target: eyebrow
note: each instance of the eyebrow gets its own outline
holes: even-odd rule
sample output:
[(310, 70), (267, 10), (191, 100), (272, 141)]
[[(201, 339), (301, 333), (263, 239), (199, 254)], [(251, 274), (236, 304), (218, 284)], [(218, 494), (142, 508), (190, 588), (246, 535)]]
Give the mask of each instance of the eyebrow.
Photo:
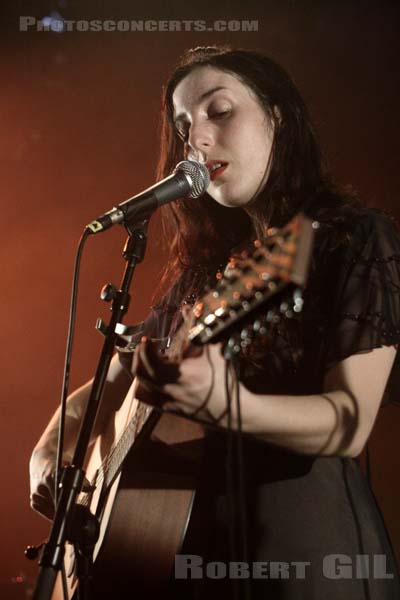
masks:
[[(229, 89), (223, 86), (217, 86), (208, 90), (199, 96), (197, 100), (197, 104), (201, 103), (203, 101), (209, 97), (216, 92), (222, 90), (224, 90)], [(182, 120), (185, 116), (184, 113), (179, 113), (174, 119), (174, 124), (177, 124), (177, 122)]]

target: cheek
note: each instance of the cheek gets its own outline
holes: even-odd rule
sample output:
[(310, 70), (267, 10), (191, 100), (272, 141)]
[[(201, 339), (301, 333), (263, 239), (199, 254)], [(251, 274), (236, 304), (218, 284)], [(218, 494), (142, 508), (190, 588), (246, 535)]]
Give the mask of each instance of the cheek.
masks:
[(266, 144), (265, 138), (255, 136), (244, 150), (242, 156), (244, 164), (248, 173), (252, 175), (257, 181), (266, 174), (270, 157), (270, 146)]
[(272, 141), (270, 131), (264, 128), (259, 127), (257, 131), (254, 132), (254, 136), (250, 147), (251, 149), (251, 154), (257, 166), (257, 171), (264, 173), (267, 167), (270, 160), (271, 151), (272, 147)]

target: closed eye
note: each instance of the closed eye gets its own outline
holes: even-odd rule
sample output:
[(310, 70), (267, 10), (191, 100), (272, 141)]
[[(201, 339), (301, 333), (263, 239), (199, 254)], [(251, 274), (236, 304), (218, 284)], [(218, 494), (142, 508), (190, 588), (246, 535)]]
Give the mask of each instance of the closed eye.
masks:
[[(231, 111), (232, 110), (224, 110), (226, 111), (222, 111), (214, 112), (209, 114), (208, 119), (212, 120), (213, 119), (222, 119), (230, 115)], [(189, 128), (184, 130), (180, 128), (175, 128), (176, 133), (182, 142), (186, 143), (188, 142), (189, 132)]]
[(229, 110), (224, 110), (226, 111), (222, 111), (213, 113), (212, 112), (209, 116), (210, 119), (215, 119), (222, 118), (230, 114), (231, 111)]

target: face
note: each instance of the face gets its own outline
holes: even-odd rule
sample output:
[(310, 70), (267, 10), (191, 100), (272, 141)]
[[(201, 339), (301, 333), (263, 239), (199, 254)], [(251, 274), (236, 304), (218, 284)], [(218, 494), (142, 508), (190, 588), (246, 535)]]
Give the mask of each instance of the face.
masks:
[(173, 94), (174, 116), (175, 124), (178, 134), (185, 142), (185, 158), (199, 161), (206, 164), (210, 171), (211, 181), (207, 193), (223, 206), (250, 208), (267, 179), (273, 138), (273, 126), (252, 90), (235, 76), (210, 66), (197, 67), (178, 84)]

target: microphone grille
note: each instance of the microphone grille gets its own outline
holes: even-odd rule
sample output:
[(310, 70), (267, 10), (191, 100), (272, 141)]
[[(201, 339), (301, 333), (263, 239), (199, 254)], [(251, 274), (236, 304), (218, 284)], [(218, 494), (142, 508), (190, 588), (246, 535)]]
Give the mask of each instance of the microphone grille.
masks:
[(196, 161), (186, 160), (178, 163), (175, 168), (174, 172), (178, 171), (183, 171), (191, 180), (191, 190), (187, 197), (196, 198), (200, 197), (207, 189), (210, 182), (210, 177), (209, 172), (206, 166)]

